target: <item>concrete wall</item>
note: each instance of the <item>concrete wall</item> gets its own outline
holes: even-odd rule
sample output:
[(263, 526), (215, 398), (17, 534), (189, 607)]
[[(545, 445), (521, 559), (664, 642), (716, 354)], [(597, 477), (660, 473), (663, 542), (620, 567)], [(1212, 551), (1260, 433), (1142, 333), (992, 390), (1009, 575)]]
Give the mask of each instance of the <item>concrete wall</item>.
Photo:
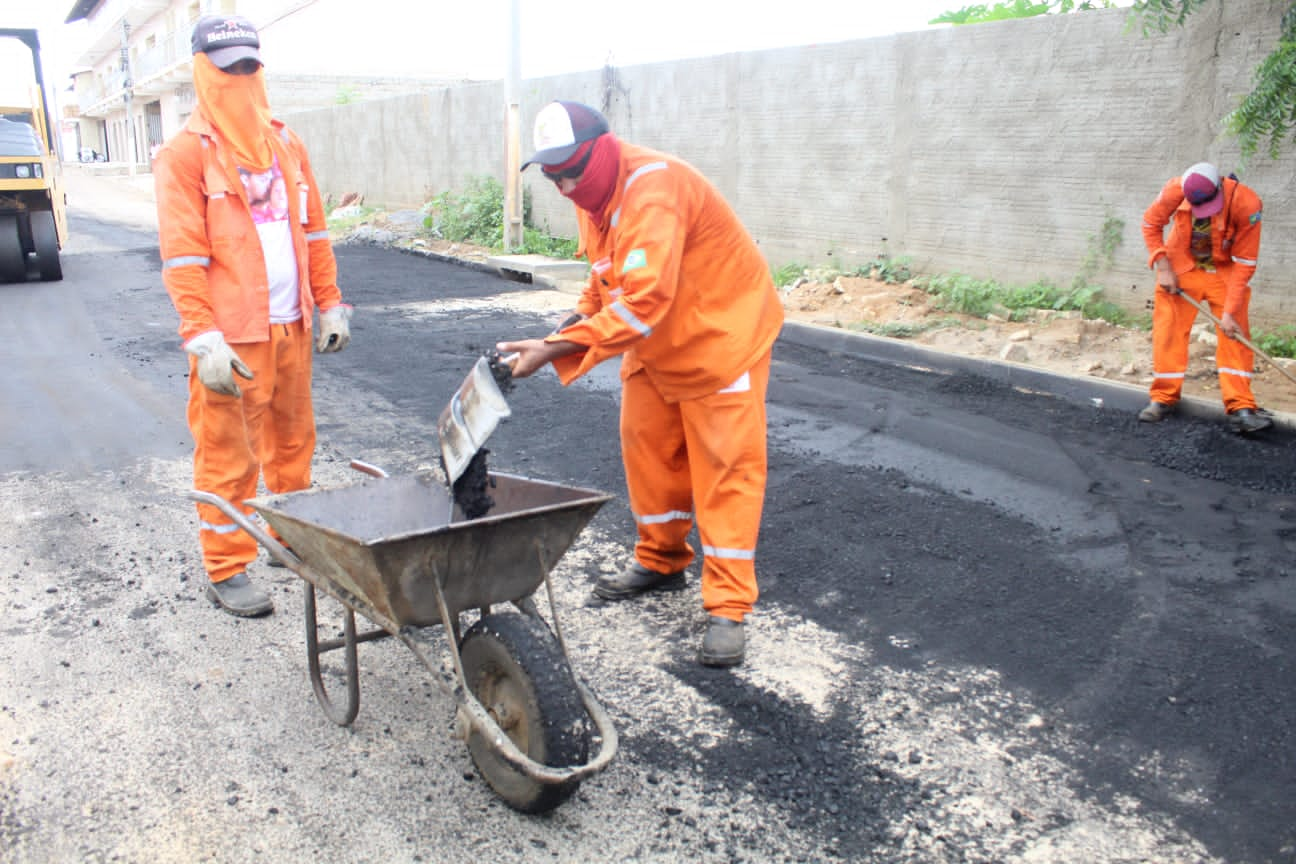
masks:
[[(1115, 266), (1098, 274), (1110, 300), (1143, 310), (1151, 287), (1140, 229), (1142, 214), (1165, 180), (1202, 158), (1239, 173), (1266, 201), (1265, 229), (1252, 309), (1255, 320), (1269, 325), (1296, 320), (1296, 204), (1293, 200), (1294, 160), (1257, 157), (1242, 172), (1236, 143), (1221, 130), (1219, 120), (1251, 86), (1253, 70), (1276, 43), (1287, 0), (1233, 0), (1207, 6), (1189, 18), (1189, 27), (1146, 38), (1126, 27), (1126, 10), (1116, 9), (532, 79), (523, 83), (524, 157), (529, 151), (531, 118), (551, 98), (571, 98), (603, 107), (620, 137), (683, 156), (711, 178), (732, 203), (774, 267), (792, 263), (853, 267), (878, 255), (909, 256), (915, 269), (928, 274), (958, 272), (1020, 285), (1044, 278), (1067, 286), (1098, 248), (1094, 239), (1109, 218), (1125, 223)], [(291, 115), (289, 123), (305, 137), (325, 192), (360, 191), (373, 204), (415, 207), (441, 191), (462, 189), (473, 175), (503, 176), (503, 82), (433, 89), (423, 94)], [(558, 234), (575, 235), (571, 208), (533, 168), (524, 177), (533, 194), (533, 219)]]

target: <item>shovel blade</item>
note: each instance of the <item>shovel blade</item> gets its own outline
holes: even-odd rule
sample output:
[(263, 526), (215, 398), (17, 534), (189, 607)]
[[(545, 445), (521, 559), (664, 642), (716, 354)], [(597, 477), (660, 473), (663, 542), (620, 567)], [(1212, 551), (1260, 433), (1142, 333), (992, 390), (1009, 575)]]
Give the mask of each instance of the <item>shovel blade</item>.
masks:
[(500, 420), (512, 415), (507, 402), (492, 373), (487, 358), (481, 356), (439, 417), (437, 426), (443, 466), (450, 485), (460, 478), (473, 458), (496, 428)]

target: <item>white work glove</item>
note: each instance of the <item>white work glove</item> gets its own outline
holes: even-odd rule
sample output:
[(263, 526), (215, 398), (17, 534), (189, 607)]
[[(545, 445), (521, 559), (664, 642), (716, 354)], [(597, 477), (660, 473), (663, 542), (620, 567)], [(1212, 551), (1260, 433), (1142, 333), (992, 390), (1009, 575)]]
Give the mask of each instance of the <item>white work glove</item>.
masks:
[(320, 330), (316, 345), (317, 353), (328, 353), (340, 351), (348, 344), (350, 339), (349, 322), (352, 312), (352, 306), (345, 304), (340, 304), (320, 313)]
[(249, 380), (253, 378), (253, 372), (230, 347), (226, 342), (221, 331), (212, 330), (198, 335), (184, 344), (184, 350), (198, 359), (197, 370), (200, 381), (209, 389), (215, 392), (236, 397), (241, 396), (241, 391), (234, 379), (234, 372)]

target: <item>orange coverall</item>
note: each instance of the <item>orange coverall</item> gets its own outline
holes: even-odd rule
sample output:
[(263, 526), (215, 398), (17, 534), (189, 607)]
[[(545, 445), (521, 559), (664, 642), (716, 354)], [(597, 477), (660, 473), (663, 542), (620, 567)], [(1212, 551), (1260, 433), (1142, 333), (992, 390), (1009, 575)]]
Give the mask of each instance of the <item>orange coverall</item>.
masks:
[[(1251, 291), (1249, 283), (1257, 265), (1261, 231), (1262, 201), (1252, 189), (1231, 178), (1222, 178), (1220, 194), (1225, 197), (1224, 208), (1210, 219), (1211, 263), (1204, 265), (1194, 257), (1191, 248), (1193, 221), (1190, 205), (1184, 198), (1180, 177), (1169, 180), (1144, 215), (1142, 227), (1151, 267), (1163, 256), (1168, 257), (1181, 291), (1200, 302), (1205, 301), (1217, 319), (1226, 313), (1233, 317), (1249, 339), (1248, 311)], [(1180, 399), (1188, 362), (1190, 332), (1198, 311), (1181, 297), (1156, 288), (1153, 313), (1153, 354), (1154, 380), (1150, 389), (1151, 401), (1172, 405)], [(1255, 356), (1248, 347), (1217, 330), (1216, 360), (1222, 399), (1227, 411), (1257, 408), (1251, 385)], [(1170, 225), (1168, 238), (1163, 229)]]
[(718, 191), (690, 165), (671, 156), (622, 142), (616, 188), (600, 219), (578, 208), (582, 252), (591, 260), (591, 277), (575, 309), (588, 317), (549, 337), (589, 346), (586, 350), (552, 362), (563, 384), (568, 384), (608, 358), (622, 354), (621, 444), (630, 502), (638, 530), (635, 558), (644, 566), (661, 573), (683, 570), (695, 556), (686, 539), (696, 518), (704, 559), (701, 582), (703, 605), (709, 614), (741, 621), (758, 597), (755, 556), (767, 474), (765, 400), (773, 345), (783, 324), (783, 309), (762, 253)]
[[(302, 317), (297, 323), (270, 325), (266, 263), (239, 171), (218, 132), (195, 110), (183, 131), (161, 147), (153, 164), (164, 284), (180, 317), (179, 332), (183, 340), (217, 329), (254, 373), (252, 381), (239, 380), (242, 398), (212, 392), (198, 380), (196, 358), (190, 357), (188, 421), (195, 442), (194, 487), (220, 496), (238, 506), (256, 495), (259, 475), (273, 494), (308, 488), (316, 435), (311, 393), (312, 312), (318, 306), (322, 312), (342, 302), (322, 201), (302, 141), (277, 120), (271, 144), (289, 190), (289, 216), (297, 265)], [(220, 582), (242, 571), (257, 555), (257, 542), (211, 505), (197, 504), (204, 564), (212, 582)]]

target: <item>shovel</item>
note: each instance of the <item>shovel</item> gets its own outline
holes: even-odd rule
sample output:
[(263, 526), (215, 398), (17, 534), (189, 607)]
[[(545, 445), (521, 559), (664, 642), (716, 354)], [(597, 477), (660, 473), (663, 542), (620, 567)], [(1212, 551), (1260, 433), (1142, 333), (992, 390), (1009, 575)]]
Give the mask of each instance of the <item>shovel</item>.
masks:
[(500, 420), (511, 416), (511, 411), (492, 371), (490, 361), (485, 357), (480, 357), (439, 417), (437, 427), (440, 444), (442, 465), (451, 486), (461, 477), (473, 458), (496, 428)]
[[(1272, 357), (1256, 346), (1246, 337), (1240, 334), (1237, 336), (1224, 338), (1236, 338), (1239, 342), (1269, 363), (1275, 369), (1292, 381), (1296, 384), (1296, 377), (1280, 364), (1276, 363)], [(1222, 330), (1222, 321), (1214, 316), (1205, 302), (1200, 302), (1181, 291), (1177, 295), (1186, 301)]]

